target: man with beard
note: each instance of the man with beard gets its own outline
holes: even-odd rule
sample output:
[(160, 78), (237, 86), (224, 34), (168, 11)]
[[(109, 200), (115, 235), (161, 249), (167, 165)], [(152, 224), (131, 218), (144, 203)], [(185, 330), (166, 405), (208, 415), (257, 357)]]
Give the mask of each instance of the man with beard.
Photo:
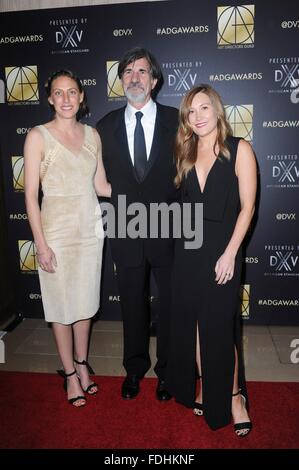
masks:
[[(155, 238), (148, 237), (151, 230), (149, 212), (150, 204), (170, 204), (179, 197), (173, 183), (176, 172), (173, 155), (178, 116), (177, 109), (156, 103), (153, 99), (161, 85), (163, 79), (159, 64), (150, 52), (145, 49), (138, 47), (126, 52), (119, 63), (118, 72), (127, 100), (126, 106), (108, 113), (96, 124), (102, 143), (102, 155), (107, 177), (112, 186), (111, 200), (115, 211), (115, 220), (126, 219), (128, 205), (135, 203), (145, 206), (147, 210), (147, 217), (141, 229), (147, 231), (147, 237), (132, 237), (126, 227), (126, 235), (119, 235), (120, 229), (118, 225), (115, 238), (110, 238), (111, 254), (116, 267), (123, 322), (124, 340), (123, 363), (127, 375), (122, 385), (121, 394), (124, 399), (133, 399), (139, 392), (139, 383), (151, 366), (149, 351), (150, 327), (150, 311), (149, 298), (151, 271), (153, 274), (158, 292), (157, 340), (157, 362), (154, 369), (158, 379), (156, 394), (157, 399), (164, 401), (172, 398), (165, 388), (164, 380), (167, 362), (171, 287), (171, 269), (173, 257), (173, 241), (171, 235), (167, 238), (162, 238), (161, 233)], [(125, 197), (126, 205), (120, 214), (119, 196)]]

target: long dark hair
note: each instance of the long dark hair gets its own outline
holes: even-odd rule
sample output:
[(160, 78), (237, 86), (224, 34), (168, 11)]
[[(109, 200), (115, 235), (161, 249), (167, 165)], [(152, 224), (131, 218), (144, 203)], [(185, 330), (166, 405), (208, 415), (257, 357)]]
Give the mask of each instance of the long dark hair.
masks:
[[(80, 94), (83, 93), (83, 99), (79, 107), (76, 117), (77, 121), (81, 120), (84, 117), (89, 114), (89, 110), (87, 102), (87, 98), (86, 93), (79, 78), (71, 71), (66, 69), (61, 69), (61, 70), (54, 72), (47, 80), (45, 84), (45, 88), (48, 98), (51, 94), (53, 81), (59, 77), (64, 76), (69, 78), (75, 81), (78, 87)], [(54, 106), (49, 103), (50, 108), (54, 111)]]

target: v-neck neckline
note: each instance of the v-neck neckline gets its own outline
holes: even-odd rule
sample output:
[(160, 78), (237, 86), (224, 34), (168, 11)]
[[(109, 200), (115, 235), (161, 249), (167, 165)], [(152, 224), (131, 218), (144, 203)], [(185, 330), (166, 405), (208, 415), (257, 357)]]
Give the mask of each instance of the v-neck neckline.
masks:
[(59, 141), (50, 131), (45, 125), (42, 125), (46, 130), (52, 138), (54, 140), (63, 148), (73, 155), (74, 157), (79, 158), (80, 154), (81, 154), (83, 149), (85, 145), (86, 137), (86, 124), (83, 124), (84, 128), (84, 133), (83, 142), (79, 151), (78, 154), (74, 153), (74, 152)]
[(204, 190), (202, 190), (200, 182), (197, 171), (195, 163), (194, 166), (195, 176), (197, 180), (198, 185), (200, 193), (203, 195), (204, 195), (210, 175), (214, 168), (218, 159), (218, 157), (216, 157), (213, 163), (210, 168), (209, 173), (208, 171), (207, 175), (203, 189)]

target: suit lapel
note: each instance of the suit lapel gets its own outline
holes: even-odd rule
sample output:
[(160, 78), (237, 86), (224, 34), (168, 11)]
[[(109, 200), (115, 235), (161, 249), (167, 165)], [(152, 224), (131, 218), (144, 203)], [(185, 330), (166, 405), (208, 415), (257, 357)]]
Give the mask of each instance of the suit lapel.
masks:
[(150, 153), (145, 172), (144, 177), (145, 179), (148, 174), (157, 158), (158, 158), (159, 150), (161, 142), (160, 143), (161, 135), (161, 127), (159, 121), (158, 114), (158, 110), (156, 118), (154, 131), (152, 144)]
[(124, 116), (125, 108), (121, 108), (115, 128), (114, 134), (117, 144), (120, 149), (118, 153), (119, 162), (125, 169), (127, 171), (131, 172), (134, 178), (136, 178), (134, 166), (130, 155), (128, 143)]
[(168, 130), (167, 126), (165, 126), (163, 122), (161, 109), (159, 104), (157, 102), (157, 110), (153, 140), (149, 158), (148, 161), (144, 177), (145, 179), (148, 174), (157, 160), (159, 159), (161, 152), (165, 148), (166, 138), (168, 134)]

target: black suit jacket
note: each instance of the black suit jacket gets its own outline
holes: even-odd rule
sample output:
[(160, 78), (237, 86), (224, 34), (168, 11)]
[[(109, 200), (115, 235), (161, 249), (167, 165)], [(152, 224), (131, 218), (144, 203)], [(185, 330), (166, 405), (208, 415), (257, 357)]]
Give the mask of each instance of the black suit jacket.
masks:
[[(174, 185), (174, 179), (176, 172), (174, 160), (174, 143), (178, 120), (178, 111), (174, 108), (157, 104), (157, 113), (151, 150), (143, 180), (139, 183), (136, 177), (133, 163), (129, 152), (124, 115), (125, 107), (111, 112), (102, 118), (96, 125), (102, 142), (102, 155), (107, 177), (112, 186), (111, 202), (115, 208), (116, 223), (118, 218), (118, 195), (126, 195), (126, 205), (138, 202), (143, 204), (149, 211), (150, 203), (171, 203), (178, 200), (178, 191)], [(116, 224), (116, 238), (110, 238), (112, 256), (117, 265), (124, 266), (139, 266), (146, 256), (154, 266), (165, 266), (171, 264), (173, 255), (173, 238), (162, 239), (160, 235), (157, 239), (129, 238), (121, 238), (117, 236), (118, 225)], [(127, 222), (136, 216), (126, 216)], [(149, 230), (149, 216), (146, 223)]]

